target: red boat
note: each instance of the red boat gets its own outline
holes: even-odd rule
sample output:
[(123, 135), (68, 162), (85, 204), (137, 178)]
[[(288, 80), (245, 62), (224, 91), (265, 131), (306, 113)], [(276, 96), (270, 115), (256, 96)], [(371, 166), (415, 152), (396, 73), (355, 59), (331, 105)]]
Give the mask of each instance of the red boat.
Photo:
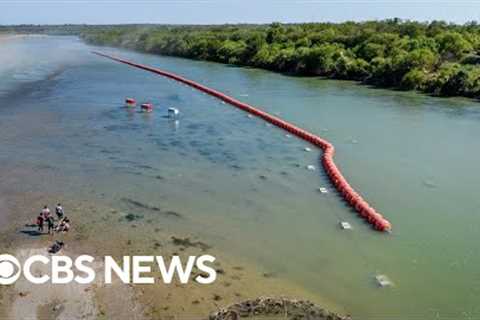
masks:
[(135, 107), (136, 105), (136, 100), (132, 98), (127, 98), (126, 97), (125, 102), (126, 107)]
[(144, 112), (152, 112), (153, 110), (153, 105), (150, 103), (143, 103), (141, 106), (141, 110)]

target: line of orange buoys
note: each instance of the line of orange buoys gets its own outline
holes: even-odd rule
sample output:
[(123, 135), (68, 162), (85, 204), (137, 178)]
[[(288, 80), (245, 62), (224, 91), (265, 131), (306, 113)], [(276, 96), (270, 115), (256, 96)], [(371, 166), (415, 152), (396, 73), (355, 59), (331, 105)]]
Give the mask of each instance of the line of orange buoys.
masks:
[(385, 218), (373, 208), (354, 190), (343, 176), (333, 160), (335, 149), (333, 145), (327, 141), (311, 133), (268, 113), (233, 98), (220, 92), (170, 72), (165, 71), (112, 56), (98, 52), (92, 53), (138, 68), (164, 76), (188, 85), (224, 101), (229, 104), (261, 118), (313, 144), (324, 150), (322, 161), (324, 168), (332, 182), (343, 197), (359, 214), (363, 218), (371, 224), (376, 230), (383, 231), (390, 231), (392, 227), (389, 221)]

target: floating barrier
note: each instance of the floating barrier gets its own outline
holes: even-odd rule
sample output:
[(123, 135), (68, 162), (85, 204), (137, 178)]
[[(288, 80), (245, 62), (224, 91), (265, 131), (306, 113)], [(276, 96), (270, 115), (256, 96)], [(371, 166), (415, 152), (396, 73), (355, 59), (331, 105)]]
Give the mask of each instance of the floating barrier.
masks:
[(392, 227), (389, 221), (380, 214), (375, 211), (349, 184), (333, 161), (333, 157), (335, 153), (334, 146), (329, 142), (278, 117), (265, 112), (250, 105), (242, 102), (218, 91), (170, 72), (140, 64), (98, 52), (93, 52), (94, 54), (144, 70), (164, 76), (190, 86), (198, 90), (215, 97), (252, 115), (259, 117), (272, 124), (308, 142), (321, 148), (324, 152), (322, 159), (322, 163), (329, 177), (336, 188), (350, 206), (356, 210), (360, 216), (370, 223), (376, 230), (383, 231), (390, 231)]

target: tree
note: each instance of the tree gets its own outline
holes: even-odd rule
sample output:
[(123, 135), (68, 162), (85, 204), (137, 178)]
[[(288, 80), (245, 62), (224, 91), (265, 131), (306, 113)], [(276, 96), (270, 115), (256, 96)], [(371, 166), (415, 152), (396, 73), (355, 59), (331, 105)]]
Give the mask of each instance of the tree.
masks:
[(473, 49), (472, 45), (467, 41), (464, 38), (460, 33), (454, 32), (446, 32), (438, 35), (435, 39), (438, 44), (440, 52), (444, 59), (450, 60), (462, 58), (464, 54), (470, 53)]
[(439, 57), (436, 53), (431, 50), (427, 48), (419, 48), (407, 53), (404, 63), (405, 64), (405, 68), (410, 69), (415, 68), (420, 69), (425, 71), (429, 71), (433, 70), (438, 62)]
[(232, 64), (237, 64), (242, 62), (247, 46), (243, 41), (238, 41), (226, 40), (218, 50), (217, 55), (218, 53), (218, 59), (222, 62)]
[(403, 77), (401, 83), (401, 88), (407, 90), (423, 90), (428, 80), (428, 74), (424, 71), (420, 69), (413, 69), (406, 73)]
[(307, 72), (311, 74), (321, 75), (328, 76), (332, 75), (335, 69), (335, 63), (337, 59), (341, 56), (344, 48), (336, 44), (324, 44), (313, 48), (307, 52), (307, 55), (301, 58), (305, 64)]
[(364, 42), (359, 46), (355, 49), (357, 56), (367, 61), (371, 61), (373, 59), (377, 57), (383, 57), (385, 53), (386, 49), (386, 45), (377, 43), (371, 42)]

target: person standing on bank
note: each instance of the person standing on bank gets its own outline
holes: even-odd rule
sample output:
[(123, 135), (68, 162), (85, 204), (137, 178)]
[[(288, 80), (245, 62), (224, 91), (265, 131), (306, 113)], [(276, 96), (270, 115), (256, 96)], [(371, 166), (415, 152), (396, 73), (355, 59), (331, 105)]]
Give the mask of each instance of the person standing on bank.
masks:
[(62, 206), (61, 207), (61, 203), (58, 203), (56, 207), (56, 214), (59, 221), (63, 219), (64, 215), (64, 210)]
[(44, 220), (47, 220), (50, 215), (51, 215), (50, 210), (47, 205), (45, 205), (41, 212), (42, 212), (42, 214), (44, 218)]
[(42, 214), (41, 212), (37, 218), (36, 223), (38, 227), (38, 232), (43, 233), (44, 229), (44, 218)]
[(54, 219), (52, 215), (49, 215), (47, 219), (46, 218), (48, 230), (48, 234), (53, 234), (55, 230), (54, 225)]

